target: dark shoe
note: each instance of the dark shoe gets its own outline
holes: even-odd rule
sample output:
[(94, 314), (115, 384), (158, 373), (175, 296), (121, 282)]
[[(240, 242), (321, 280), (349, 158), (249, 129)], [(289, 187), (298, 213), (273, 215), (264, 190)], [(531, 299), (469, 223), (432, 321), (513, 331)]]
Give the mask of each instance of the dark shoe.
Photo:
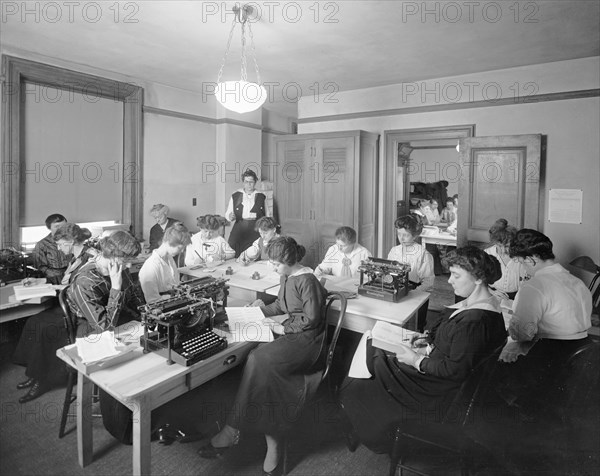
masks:
[(159, 444), (166, 445), (170, 445), (175, 441), (177, 436), (177, 432), (171, 428), (169, 424), (167, 424), (160, 428), (159, 428), (157, 432), (158, 436)]
[[(202, 458), (213, 459), (223, 454), (229, 448), (238, 444), (240, 436), (240, 431), (227, 426), (206, 444), (200, 447), (197, 452)], [(221, 441), (225, 440), (228, 444), (224, 446), (215, 447), (211, 441), (215, 438), (219, 439), (221, 436)], [(225, 439), (220, 435), (225, 434)]]
[(230, 448), (230, 446), (224, 447), (214, 447), (210, 442), (205, 445), (200, 447), (197, 451), (198, 455), (203, 458), (208, 459), (214, 459), (221, 456), (224, 453)]
[(344, 433), (344, 439), (345, 437), (347, 447), (350, 452), (355, 452), (360, 443), (358, 436), (356, 432), (353, 428), (349, 429), (345, 429), (343, 433)]
[(41, 384), (37, 379), (28, 392), (23, 397), (19, 398), (19, 403), (25, 403), (35, 399), (47, 392), (48, 389)]
[(28, 379), (17, 384), (16, 388), (20, 390), (23, 389), (28, 388), (34, 385), (36, 381), (34, 378), (28, 378)]
[(283, 465), (280, 460), (280, 463), (272, 470), (268, 472), (263, 469), (263, 476), (281, 476), (282, 472)]

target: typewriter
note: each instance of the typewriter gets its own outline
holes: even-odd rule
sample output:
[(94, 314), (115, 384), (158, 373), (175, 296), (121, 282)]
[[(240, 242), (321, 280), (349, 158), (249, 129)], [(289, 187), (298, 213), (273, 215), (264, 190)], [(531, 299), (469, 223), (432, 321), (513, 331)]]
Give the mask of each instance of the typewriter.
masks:
[(410, 266), (396, 261), (376, 258), (370, 258), (367, 260), (363, 260), (359, 267), (360, 275), (360, 284), (358, 289), (358, 293), (372, 298), (393, 302), (399, 302), (408, 292), (410, 288), (408, 276), (410, 270)]
[(213, 332), (214, 318), (220, 302), (222, 306), (226, 302), (228, 291), (227, 280), (207, 277), (186, 281), (173, 289), (171, 296), (139, 307), (144, 328), (144, 334), (140, 339), (145, 353), (153, 351), (165, 357), (169, 365), (176, 363), (181, 365), (188, 366), (205, 359), (227, 348), (227, 340)]

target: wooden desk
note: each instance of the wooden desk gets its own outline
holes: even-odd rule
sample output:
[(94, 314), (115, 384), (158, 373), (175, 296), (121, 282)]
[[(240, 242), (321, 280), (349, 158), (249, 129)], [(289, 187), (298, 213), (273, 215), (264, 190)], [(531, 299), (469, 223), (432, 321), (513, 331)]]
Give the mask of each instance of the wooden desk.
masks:
[(433, 234), (420, 235), (422, 245), (431, 244), (451, 246), (457, 247), (457, 240), (456, 236), (446, 232), (441, 231)]
[[(346, 313), (342, 327), (352, 331), (362, 333), (373, 328), (376, 321), (380, 320), (403, 326), (415, 315), (419, 309), (429, 298), (429, 293), (416, 291), (411, 292), (398, 303), (384, 301), (361, 295), (355, 298), (348, 299)], [(331, 291), (345, 291), (356, 292), (358, 287), (358, 278), (345, 278), (326, 276), (325, 288)], [(337, 313), (329, 313), (329, 323), (335, 325), (337, 318)], [(279, 286), (268, 289), (267, 293), (276, 295), (279, 291)], [(335, 302), (332, 309), (339, 310), (339, 303)]]
[[(92, 397), (93, 384), (97, 385), (133, 411), (133, 475), (145, 475), (151, 473), (150, 433), (151, 411), (244, 362), (255, 343), (233, 343), (225, 350), (205, 360), (188, 367), (176, 364), (166, 365), (166, 359), (155, 353), (143, 354), (141, 347), (134, 350), (136, 354), (134, 358), (106, 369), (88, 372), (80, 361), (74, 346), (68, 346), (57, 350), (57, 356), (78, 371), (77, 394), (77, 435), (79, 464), (83, 467), (93, 462)], [(131, 322), (119, 328), (119, 336), (138, 335), (141, 324), (137, 322)]]
[[(191, 270), (187, 267), (180, 268), (180, 273), (186, 275), (196, 277), (203, 277), (210, 276), (227, 279), (230, 287), (229, 294), (231, 298), (242, 300), (249, 302), (258, 298), (260, 293), (264, 293), (268, 290), (280, 284), (280, 277), (266, 261), (256, 261), (244, 266), (242, 263), (236, 263), (235, 260), (229, 260), (213, 268), (203, 268)], [(250, 277), (257, 271), (260, 275), (260, 279), (255, 280)], [(233, 271), (232, 275), (224, 274), (229, 266)], [(205, 269), (215, 269), (209, 273)]]
[(24, 317), (29, 317), (49, 308), (56, 304), (56, 298), (46, 296), (42, 298), (39, 298), (40, 303), (29, 303), (22, 301), (18, 301), (14, 300), (14, 286), (22, 284), (19, 282), (9, 284), (0, 288), (0, 323), (8, 322), (14, 320)]

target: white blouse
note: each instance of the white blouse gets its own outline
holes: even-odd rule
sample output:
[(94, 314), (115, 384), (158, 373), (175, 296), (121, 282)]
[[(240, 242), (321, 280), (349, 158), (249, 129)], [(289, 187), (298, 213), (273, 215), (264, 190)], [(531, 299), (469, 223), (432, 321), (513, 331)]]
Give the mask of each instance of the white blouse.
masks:
[(149, 303), (164, 298), (161, 294), (169, 291), (179, 284), (180, 280), (180, 275), (176, 264), (172, 256), (168, 256), (164, 259), (158, 254), (158, 250), (153, 250), (152, 254), (145, 262), (139, 272), (139, 280), (147, 303)]
[(423, 245), (416, 243), (406, 243), (393, 247), (390, 251), (387, 259), (410, 265), (411, 269), (409, 273), (409, 280), (416, 283), (422, 283), (416, 289), (420, 291), (429, 291), (433, 288), (435, 276), (434, 271), (434, 264), (432, 255), (427, 251)]
[(204, 241), (201, 237), (201, 232), (198, 232), (191, 237), (191, 244), (187, 246), (186, 250), (185, 263), (186, 266), (191, 266), (199, 264), (204, 264), (204, 262), (211, 259), (217, 261), (225, 260), (233, 258), (235, 255), (235, 251), (231, 248), (226, 240), (222, 236), (218, 236), (209, 240)]

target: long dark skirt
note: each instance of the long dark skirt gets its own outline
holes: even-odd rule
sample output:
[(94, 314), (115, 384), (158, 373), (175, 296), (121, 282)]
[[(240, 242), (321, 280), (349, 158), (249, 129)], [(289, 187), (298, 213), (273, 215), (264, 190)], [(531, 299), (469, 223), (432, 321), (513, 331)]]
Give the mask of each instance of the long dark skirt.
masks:
[(313, 376), (324, 367), (325, 346), (324, 341), (324, 333), (315, 330), (281, 336), (272, 342), (260, 345), (249, 354), (234, 404), (228, 416), (227, 423), (234, 428), (253, 431), (273, 435), (279, 435), (286, 431), (298, 420), (308, 392), (314, 385)]
[(260, 235), (255, 229), (256, 220), (241, 220), (235, 222), (229, 237), (228, 243), (235, 252), (235, 256), (236, 258), (252, 244)]
[(56, 350), (68, 344), (68, 338), (61, 307), (57, 306), (28, 318), (13, 356), (13, 362), (27, 367), (25, 372), (28, 377), (39, 380), (43, 386), (54, 386), (64, 384), (67, 378), (66, 364), (56, 357)]
[(356, 379), (347, 377), (343, 383), (340, 393), (340, 401), (345, 413), (362, 443), (376, 453), (388, 453), (391, 449), (395, 428), (399, 424), (405, 425), (426, 423), (441, 422), (458, 388), (452, 389), (435, 378), (419, 373), (411, 367), (401, 364), (380, 349), (374, 348), (369, 344), (367, 348), (367, 365), (373, 377), (369, 379)]

